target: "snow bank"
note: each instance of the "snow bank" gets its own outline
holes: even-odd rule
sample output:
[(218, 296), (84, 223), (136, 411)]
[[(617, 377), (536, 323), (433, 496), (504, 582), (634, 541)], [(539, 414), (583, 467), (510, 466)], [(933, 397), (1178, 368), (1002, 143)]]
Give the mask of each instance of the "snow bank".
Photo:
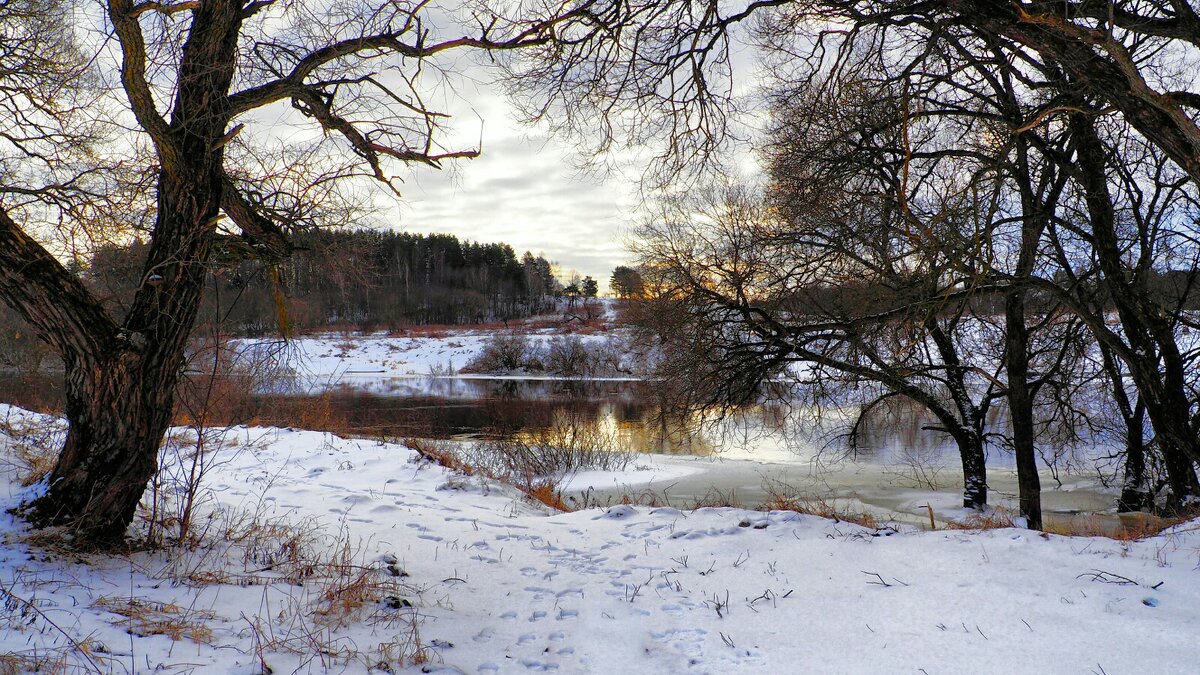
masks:
[[(410, 592), (371, 599), (337, 622), (322, 614), (319, 592), (329, 585), (314, 576), (286, 584), (283, 569), (236, 555), (245, 549), (219, 542), (190, 554), (154, 552), (117, 556), (84, 555), (30, 544), (23, 525), (4, 515), (0, 564), (3, 604), (0, 654), (61, 658), (61, 670), (136, 672), (261, 673), (338, 672), (396, 669), (406, 640), (417, 640), (434, 671), (489, 674), (546, 671), (565, 673), (1186, 673), (1200, 664), (1200, 520), (1135, 544), (1096, 538), (1065, 538), (1012, 529), (979, 532), (874, 530), (792, 513), (705, 508), (693, 511), (627, 506), (552, 515), (503, 486), (448, 474), (402, 446), (294, 430), (236, 428), (208, 478), (213, 508), (239, 508), (329, 534), (318, 541), (351, 543), (356, 559), (381, 580), (401, 578)], [(579, 477), (580, 481), (663, 479), (687, 464), (657, 462), (626, 476)], [(193, 632), (155, 634), (133, 616), (170, 616)], [(28, 495), (6, 471), (5, 508)], [(180, 571), (219, 569), (227, 574), (186, 577)]]

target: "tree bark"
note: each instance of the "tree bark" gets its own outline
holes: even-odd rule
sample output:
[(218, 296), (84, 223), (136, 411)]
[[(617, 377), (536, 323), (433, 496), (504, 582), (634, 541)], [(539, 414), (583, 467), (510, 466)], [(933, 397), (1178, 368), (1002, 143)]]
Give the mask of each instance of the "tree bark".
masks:
[(172, 412), (174, 374), (147, 373), (135, 351), (123, 351), (96, 358), (89, 356), (67, 364), (66, 416), (69, 423), (67, 438), (61, 455), (49, 478), (47, 492), (28, 507), (29, 520), (36, 526), (69, 525), (81, 543), (103, 546), (119, 543), (134, 516), (136, 507), (156, 467), (158, 451)]
[(954, 436), (958, 443), (964, 477), (963, 500), (963, 508), (978, 510), (986, 509), (988, 501), (988, 491), (986, 465), (986, 460), (982, 435), (970, 430), (966, 430)]
[(1127, 512), (1140, 511), (1152, 507), (1151, 494), (1147, 484), (1145, 457), (1144, 436), (1142, 427), (1145, 415), (1144, 408), (1139, 402), (1135, 407), (1133, 414), (1127, 419), (1126, 456), (1122, 489), (1117, 504), (1118, 511)]
[(1040, 492), (1040, 478), (1036, 462), (1033, 399), (1028, 379), (1029, 363), (1028, 331), (1025, 321), (1024, 291), (1017, 290), (1007, 295), (1005, 305), (1006, 334), (1005, 339), (1006, 366), (1008, 382), (1006, 397), (1011, 419), (1015, 460), (1018, 478), (1019, 498), (1019, 512), (1026, 520), (1028, 529), (1042, 530), (1043, 526)]

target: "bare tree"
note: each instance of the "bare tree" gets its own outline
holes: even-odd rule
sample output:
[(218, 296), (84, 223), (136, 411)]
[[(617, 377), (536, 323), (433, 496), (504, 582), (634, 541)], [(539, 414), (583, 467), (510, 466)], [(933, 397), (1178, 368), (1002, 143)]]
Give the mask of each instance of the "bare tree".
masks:
[(838, 199), (831, 187), (819, 211), (791, 209), (783, 220), (742, 192), (728, 195), (722, 205), (696, 206), (647, 224), (640, 233), (640, 253), (660, 302), (676, 305), (673, 327), (665, 332), (665, 380), (673, 384), (675, 406), (701, 407), (743, 404), (766, 394), (774, 384), (784, 384), (823, 405), (861, 405), (860, 412), (848, 438), (854, 447), (858, 427), (879, 407), (901, 396), (924, 408), (935, 420), (930, 428), (947, 434), (959, 448), (964, 473), (964, 507), (980, 508), (988, 504), (985, 453), (987, 414), (999, 396), (996, 358), (989, 359), (990, 371), (977, 365), (988, 349), (988, 341), (970, 341), (980, 327), (969, 314), (968, 294), (956, 289), (959, 280), (941, 250), (909, 236), (894, 210), (876, 200)]
[[(421, 75), (439, 72), (438, 55), (467, 50), (505, 50), (545, 43), (555, 21), (494, 20), (459, 33), (447, 14), (433, 18), (427, 2), (305, 4), (257, 0), (212, 0), (172, 3), (107, 0), (99, 17), (71, 11), (64, 0), (15, 0), (0, 7), (5, 33), (20, 39), (4, 53), (0, 165), (0, 293), (62, 357), (66, 372), (67, 439), (45, 493), (24, 510), (35, 525), (67, 525), (83, 543), (104, 544), (119, 540), (154, 469), (157, 449), (170, 418), (174, 391), (210, 264), (228, 256), (276, 258), (288, 254), (285, 219), (310, 212), (311, 191), (342, 177), (367, 176), (395, 188), (397, 168), (408, 163), (433, 164), (477, 154), (474, 149), (441, 149), (437, 134), (443, 116), (425, 103)], [(141, 229), (149, 248), (134, 296), (122, 317), (112, 314), (61, 260), (47, 233), (83, 230), (103, 219)], [(298, 150), (290, 156), (263, 150), (283, 143)], [(104, 93), (111, 84), (120, 96)]]
[[(1193, 74), (1200, 38), (1198, 11), (1187, 2), (1005, 2), (1001, 0), (946, 0), (942, 2), (772, 1), (699, 5), (650, 1), (599, 6), (565, 25), (559, 40), (535, 52), (537, 59), (515, 60), (516, 89), (535, 98), (526, 107), (532, 119), (551, 119), (601, 152), (620, 142), (661, 142), (657, 178), (682, 174), (721, 160), (739, 104), (755, 101), (735, 95), (754, 88), (736, 80), (732, 45), (741, 26), (766, 53), (769, 72), (792, 84), (792, 92), (826, 91), (834, 105), (815, 114), (855, 116), (854, 84), (833, 93), (829, 74), (868, 61), (882, 73), (868, 86), (883, 86), (902, 106), (876, 121), (860, 114), (857, 142), (843, 143), (821, 166), (876, 166), (899, 177), (891, 193), (900, 212), (912, 211), (920, 192), (986, 190), (994, 196), (990, 226), (939, 230), (950, 241), (975, 240), (975, 247), (959, 246), (968, 264), (957, 266), (977, 288), (1003, 296), (1006, 396), (1013, 415), (1023, 514), (1039, 513), (1034, 406), (1056, 405), (1071, 417), (1060, 394), (1073, 388), (1051, 373), (1031, 366), (1037, 357), (1034, 328), (1059, 330), (1059, 315), (1048, 302), (1065, 304), (1129, 368), (1153, 424), (1178, 504), (1196, 492), (1189, 477), (1200, 457), (1195, 445), (1197, 401), (1182, 365), (1189, 360), (1173, 333), (1187, 318), (1145, 292), (1151, 269), (1176, 269), (1180, 263), (1152, 254), (1135, 265), (1123, 256), (1128, 240), (1106, 234), (1123, 200), (1139, 201), (1133, 185), (1153, 174), (1119, 180), (1126, 188), (1105, 189), (1105, 166), (1111, 173), (1123, 148), (1100, 134), (1099, 146), (1086, 140), (1108, 117), (1169, 157), (1194, 184), (1200, 183), (1200, 130), (1193, 115), (1200, 103)], [(1058, 280), (1054, 267), (1075, 262), (1051, 253), (1050, 230), (1069, 218), (1086, 230), (1087, 255), (1108, 268)], [(1122, 329), (1113, 330), (1076, 300), (1098, 278), (1121, 315)], [(1051, 364), (1081, 363), (1077, 348), (1045, 352)], [(898, 124), (903, 137), (878, 144), (878, 132)], [(813, 177), (802, 170), (790, 178), (777, 171), (774, 180), (801, 184)], [(748, 293), (741, 303), (754, 309), (764, 296)], [(751, 345), (764, 345), (764, 338), (752, 332), (741, 336)], [(954, 170), (969, 178), (954, 185)], [(974, 251), (985, 250), (994, 257), (982, 259)], [(810, 156), (796, 152), (800, 165)]]

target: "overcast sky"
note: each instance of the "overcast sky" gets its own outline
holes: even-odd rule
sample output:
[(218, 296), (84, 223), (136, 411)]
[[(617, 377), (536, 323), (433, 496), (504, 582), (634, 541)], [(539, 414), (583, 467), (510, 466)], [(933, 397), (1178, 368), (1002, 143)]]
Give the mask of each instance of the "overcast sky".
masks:
[(382, 216), (391, 211), (402, 230), (418, 233), (447, 233), (473, 241), (509, 243), (519, 255), (529, 250), (559, 264), (565, 273), (573, 269), (597, 279), (604, 291), (614, 266), (629, 263), (630, 255), (624, 246), (626, 235), (638, 218), (636, 176), (595, 176), (578, 171), (579, 154), (571, 144), (540, 129), (521, 126), (503, 96), (477, 88), (465, 94), (460, 84), (457, 98), (442, 103), (454, 116), (452, 134), (443, 137), (448, 149), (476, 148), (482, 139), (482, 156), (472, 160), (458, 160), (442, 172), (420, 167), (405, 175), (400, 205), (386, 207)]

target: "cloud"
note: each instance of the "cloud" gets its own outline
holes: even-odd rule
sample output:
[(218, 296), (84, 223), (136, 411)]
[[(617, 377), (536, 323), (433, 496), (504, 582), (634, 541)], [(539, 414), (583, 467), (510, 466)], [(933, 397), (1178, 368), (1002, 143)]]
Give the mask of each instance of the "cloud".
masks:
[[(581, 173), (577, 168), (579, 158), (575, 148), (541, 130), (521, 127), (514, 121), (511, 109), (502, 97), (480, 90), (473, 109), (488, 110), (491, 117), (483, 121), (482, 155), (474, 160), (457, 162), (450, 171), (438, 171), (418, 166), (402, 185), (403, 202), (385, 211), (386, 220), (408, 231), (450, 233), (467, 240), (508, 242), (520, 253), (528, 250), (596, 279), (607, 279), (614, 267), (628, 262), (630, 256), (621, 243), (629, 225), (639, 219), (633, 181)], [(459, 130), (450, 142), (463, 142), (472, 147), (480, 142), (477, 120), (470, 131)]]

